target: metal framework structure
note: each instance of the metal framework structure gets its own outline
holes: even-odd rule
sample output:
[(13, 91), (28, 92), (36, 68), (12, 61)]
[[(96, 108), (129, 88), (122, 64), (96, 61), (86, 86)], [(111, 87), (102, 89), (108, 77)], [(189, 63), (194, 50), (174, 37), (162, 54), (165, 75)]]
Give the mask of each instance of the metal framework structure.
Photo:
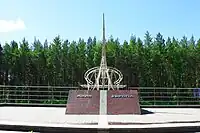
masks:
[(106, 56), (106, 47), (105, 30), (105, 26), (104, 13), (103, 16), (103, 36), (102, 53), (101, 62), (99, 67), (94, 67), (90, 69), (85, 73), (84, 77), (87, 83), (87, 85), (81, 85), (81, 87), (88, 88), (88, 90), (99, 90), (100, 88), (103, 89), (112, 90), (126, 87), (126, 85), (120, 85), (121, 80), (122, 82), (123, 77), (122, 73), (117, 69), (112, 67), (108, 67), (107, 65)]

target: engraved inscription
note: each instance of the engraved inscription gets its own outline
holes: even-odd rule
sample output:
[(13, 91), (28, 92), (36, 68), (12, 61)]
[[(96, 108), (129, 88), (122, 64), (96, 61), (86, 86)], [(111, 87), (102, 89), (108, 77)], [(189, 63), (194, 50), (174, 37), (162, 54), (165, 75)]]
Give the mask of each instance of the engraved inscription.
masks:
[(110, 97), (115, 98), (133, 98), (133, 95), (113, 95)]
[(92, 95), (77, 95), (77, 98), (92, 98)]

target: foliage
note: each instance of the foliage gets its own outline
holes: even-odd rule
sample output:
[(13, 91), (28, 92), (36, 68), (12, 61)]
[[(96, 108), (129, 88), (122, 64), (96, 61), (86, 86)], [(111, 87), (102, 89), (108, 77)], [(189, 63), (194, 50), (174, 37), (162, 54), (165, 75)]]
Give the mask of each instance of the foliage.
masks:
[[(100, 65), (101, 51), (101, 41), (97, 41), (96, 37), (92, 38), (90, 36), (86, 42), (80, 38), (78, 42), (74, 41), (70, 42), (67, 40), (62, 40), (60, 36), (56, 36), (51, 43), (46, 40), (42, 44), (36, 37), (33, 43), (28, 42), (25, 38), (19, 43), (15, 41), (1, 45), (0, 46), (0, 85), (12, 85), (33, 86), (37, 85), (48, 86), (77, 86), (86, 83), (83, 76), (85, 71), (92, 67)], [(107, 42), (107, 61), (109, 66), (116, 67), (123, 73), (124, 77), (123, 83), (134, 87), (136, 75), (139, 80), (139, 86), (146, 87), (187, 88), (195, 88), (199, 87), (200, 75), (200, 39), (195, 42), (193, 35), (189, 40), (184, 36), (180, 41), (174, 37), (169, 37), (165, 40), (161, 33), (158, 33), (154, 39), (150, 34), (147, 30), (143, 41), (139, 38), (132, 35), (129, 41), (124, 41), (121, 45), (118, 39), (114, 39), (111, 35)], [(188, 92), (187, 95), (180, 91), (180, 97), (192, 96), (192, 91), (188, 89), (183, 92)], [(152, 90), (154, 96), (164, 96), (159, 89), (155, 90)], [(19, 88), (22, 90), (15, 92), (11, 92), (14, 94), (20, 94), (26, 92), (29, 88)], [(35, 91), (43, 91), (44, 88), (31, 88)], [(175, 90), (170, 97), (172, 98), (176, 97)], [(52, 101), (45, 101), (43, 98), (43, 103), (52, 103)], [(58, 99), (54, 99), (53, 103), (59, 103)], [(147, 90), (143, 89), (144, 93)], [(145, 103), (147, 100), (143, 99)], [(44, 95), (42, 92), (40, 95)]]
[[(69, 42), (68, 40), (62, 41), (61, 37), (57, 35), (52, 42), (48, 44), (47, 39), (43, 44), (36, 38), (32, 45), (25, 39), (18, 43), (13, 41), (9, 44), (0, 45), (0, 84), (9, 85), (40, 85), (63, 86), (75, 86), (85, 82), (83, 76), (85, 71), (90, 68), (99, 65), (101, 56), (101, 42), (98, 42), (94, 36), (93, 40), (90, 36), (87, 42), (80, 38), (78, 42), (73, 41)], [(124, 76), (124, 82), (131, 85), (135, 74), (139, 76), (139, 85), (146, 87), (198, 87), (200, 79), (199, 73), (200, 63), (200, 39), (196, 43), (193, 36), (189, 41), (185, 36), (179, 41), (173, 37), (174, 38), (169, 38), (165, 41), (160, 33), (158, 33), (154, 40), (148, 31), (145, 35), (145, 39), (144, 41), (132, 35), (129, 41), (125, 41), (121, 45), (118, 40), (111, 37), (107, 42), (107, 60), (109, 66), (113, 66), (121, 70)]]

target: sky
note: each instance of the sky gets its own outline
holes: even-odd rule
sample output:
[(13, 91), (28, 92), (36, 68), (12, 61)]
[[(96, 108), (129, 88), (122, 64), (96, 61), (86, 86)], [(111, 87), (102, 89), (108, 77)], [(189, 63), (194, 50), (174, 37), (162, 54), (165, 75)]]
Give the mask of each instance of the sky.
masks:
[(0, 0), (0, 40), (1, 44), (14, 40), (18, 42), (25, 38), (32, 43), (35, 37), (43, 42), (46, 38), (50, 42), (55, 36), (60, 35), (63, 40), (67, 39), (70, 41), (79, 39), (80, 37), (86, 40), (90, 37), (96, 36), (98, 40), (102, 39), (102, 13), (105, 13), (106, 31), (106, 37), (112, 36), (119, 39), (121, 43), (125, 40), (129, 40), (131, 35), (135, 35), (143, 40), (146, 31), (149, 31), (153, 38), (159, 31), (165, 38), (174, 36), (178, 38), (185, 36), (189, 38), (193, 35), (197, 40), (200, 36), (200, 0)]

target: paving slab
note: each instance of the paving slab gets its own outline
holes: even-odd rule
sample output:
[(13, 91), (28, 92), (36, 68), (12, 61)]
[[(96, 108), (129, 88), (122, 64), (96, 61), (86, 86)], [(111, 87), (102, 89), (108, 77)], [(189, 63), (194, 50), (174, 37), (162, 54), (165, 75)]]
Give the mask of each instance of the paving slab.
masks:
[(65, 115), (65, 108), (57, 107), (56, 108), (52, 107), (0, 107), (0, 121), (4, 120), (5, 121), (13, 121), (30, 122), (49, 123), (61, 124), (68, 123), (98, 123), (98, 115)]
[(108, 117), (108, 121), (111, 122), (132, 123), (132, 124), (136, 123), (143, 124), (154, 124), (171, 123), (176, 123), (193, 122), (200, 122), (200, 109), (182, 108), (176, 109), (178, 108), (156, 108), (158, 109), (152, 108), (145, 108), (145, 110), (152, 112), (152, 113), (144, 115), (109, 115)]
[[(22, 126), (37, 127), (41, 130), (41, 127), (46, 128), (50, 127), (51, 128), (59, 128), (76, 129), (74, 128), (81, 129), (115, 129), (119, 130), (124, 129), (130, 130), (134, 129), (139, 130), (153, 129), (158, 130), (158, 128), (179, 128), (179, 130), (186, 127), (192, 129), (197, 127), (200, 132), (200, 109), (194, 108), (142, 108), (150, 113), (149, 114), (139, 115), (65, 115), (65, 109), (67, 108), (61, 107), (0, 107), (0, 125)], [(108, 123), (116, 123), (112, 125)], [(122, 125), (118, 123), (125, 123)]]
[(116, 122), (142, 124), (142, 123), (153, 124), (171, 123), (192, 122), (200, 122), (200, 109), (194, 108), (193, 109), (189, 108), (146, 108), (143, 110), (147, 110), (152, 113), (141, 115), (65, 115), (65, 108), (61, 107), (0, 107), (0, 121), (13, 121), (30, 122), (51, 123), (57, 124), (76, 123), (98, 123), (100, 119), (105, 121), (105, 119), (109, 122)]

